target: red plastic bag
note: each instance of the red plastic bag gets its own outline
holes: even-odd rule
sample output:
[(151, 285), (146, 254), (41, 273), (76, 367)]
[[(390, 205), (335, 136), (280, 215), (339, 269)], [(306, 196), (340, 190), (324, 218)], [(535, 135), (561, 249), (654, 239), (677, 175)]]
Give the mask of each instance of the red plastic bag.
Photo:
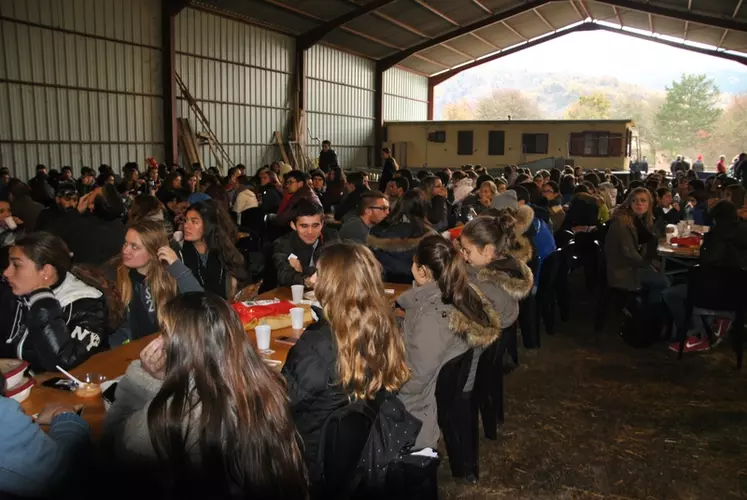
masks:
[(253, 304), (249, 305), (239, 302), (233, 303), (232, 306), (239, 316), (242, 324), (246, 325), (258, 319), (269, 316), (281, 315), (290, 313), (290, 309), (297, 306), (288, 301), (279, 301), (274, 303), (264, 304)]
[(671, 238), (671, 243), (681, 247), (691, 248), (695, 248), (700, 246), (700, 238), (696, 236), (691, 236), (687, 237), (675, 237)]

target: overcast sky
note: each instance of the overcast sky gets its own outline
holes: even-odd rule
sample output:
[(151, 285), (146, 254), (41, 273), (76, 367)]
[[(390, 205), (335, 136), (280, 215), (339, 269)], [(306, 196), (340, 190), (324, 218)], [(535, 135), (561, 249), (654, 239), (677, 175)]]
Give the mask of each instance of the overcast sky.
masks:
[[(601, 76), (613, 76), (626, 81), (632, 80), (642, 84), (640, 77), (650, 73), (658, 75), (657, 82), (661, 82), (661, 76), (666, 75), (676, 78), (682, 73), (732, 71), (744, 74), (747, 80), (747, 67), (737, 63), (623, 35), (603, 31), (573, 33), (505, 57), (482, 66), (482, 71), (503, 70), (512, 68), (542, 71), (564, 71)], [(664, 86), (657, 83), (655, 87)]]

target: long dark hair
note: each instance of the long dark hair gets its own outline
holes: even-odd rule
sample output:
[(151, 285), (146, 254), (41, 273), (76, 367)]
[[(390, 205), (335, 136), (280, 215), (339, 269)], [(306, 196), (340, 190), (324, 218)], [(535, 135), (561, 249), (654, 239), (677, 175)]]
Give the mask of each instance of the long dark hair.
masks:
[(148, 425), (151, 441), (177, 497), (298, 499), (307, 497), (307, 479), (285, 388), (279, 375), (267, 366), (251, 344), (237, 315), (225, 301), (212, 293), (186, 293), (170, 301), (161, 313), (161, 326), (165, 339), (166, 364), (163, 384), (148, 408)]
[(226, 211), (213, 200), (206, 200), (192, 204), (187, 210), (199, 213), (203, 223), (203, 239), (207, 246), (208, 250), (217, 252), (220, 262), (224, 267), (240, 284), (245, 282), (247, 277), (243, 256), (235, 246), (238, 236), (237, 228)]
[(100, 291), (104, 294), (107, 311), (107, 320), (109, 327), (114, 328), (120, 324), (124, 316), (124, 310), (121, 304), (121, 300), (114, 283), (104, 277), (97, 269), (90, 267), (73, 266), (73, 261), (66, 243), (59, 237), (47, 232), (32, 232), (16, 240), (14, 246), (21, 249), (24, 255), (35, 264), (38, 270), (48, 264), (54, 268), (57, 274), (59, 283), (63, 281), (68, 273), (87, 285)]
[(394, 211), (388, 216), (387, 220), (391, 225), (408, 221), (424, 232), (425, 228), (425, 223), (427, 212), (427, 202), (424, 198), (422, 190), (416, 188), (405, 193), (401, 201), (397, 203)]
[(490, 326), (490, 319), (485, 310), (485, 306), (482, 299), (475, 289), (470, 286), (468, 282), (465, 263), (452, 243), (439, 235), (432, 235), (422, 239), (417, 248), (413, 259), (417, 265), (428, 267), (437, 283), (442, 294), (442, 301), (453, 306), (471, 320), (484, 326)]
[(519, 263), (512, 253), (522, 246), (516, 233), (516, 211), (512, 208), (504, 208), (502, 209), (489, 209), (466, 224), (461, 235), (482, 250), (489, 244), (494, 246), (494, 257), (487, 267), (493, 270), (506, 272), (512, 275), (521, 275)]

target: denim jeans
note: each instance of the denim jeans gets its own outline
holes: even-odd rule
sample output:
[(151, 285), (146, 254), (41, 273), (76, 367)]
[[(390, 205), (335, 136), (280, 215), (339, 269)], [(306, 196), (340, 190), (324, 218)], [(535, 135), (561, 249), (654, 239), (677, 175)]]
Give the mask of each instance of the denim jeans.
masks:
[(638, 270), (638, 275), (642, 288), (648, 291), (647, 298), (647, 302), (651, 305), (660, 304), (662, 301), (662, 294), (670, 285), (668, 278), (650, 266)]

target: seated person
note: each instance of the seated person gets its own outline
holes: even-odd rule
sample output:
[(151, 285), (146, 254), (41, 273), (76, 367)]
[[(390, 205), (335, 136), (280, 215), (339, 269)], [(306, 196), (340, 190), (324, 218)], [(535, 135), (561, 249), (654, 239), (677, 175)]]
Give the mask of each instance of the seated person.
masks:
[(674, 203), (671, 191), (668, 188), (665, 187), (659, 188), (656, 192), (657, 196), (657, 205), (654, 211), (654, 219), (658, 224), (661, 220), (665, 224), (677, 224), (681, 219), (681, 212), (679, 203)]
[[(158, 311), (162, 310), (166, 303), (179, 293), (204, 290), (197, 279), (169, 245), (166, 232), (161, 223), (149, 220), (143, 220), (129, 224), (124, 245), (114, 273), (114, 280), (122, 303), (123, 321), (109, 341), (112, 347), (155, 333), (159, 330)], [(161, 266), (161, 261), (165, 262), (167, 266)]]
[(549, 212), (549, 216), (553, 231), (558, 231), (562, 228), (565, 217), (565, 212), (562, 206), (562, 198), (559, 185), (554, 181), (547, 181), (542, 188), (542, 195), (547, 201), (547, 207)]
[(587, 228), (596, 227), (599, 219), (600, 209), (604, 201), (590, 193), (589, 187), (583, 184), (579, 184), (574, 189), (574, 194), (563, 222), (563, 229), (575, 231), (580, 230), (586, 230)]
[(101, 280), (95, 280), (78, 268), (73, 268), (69, 250), (61, 239), (48, 233), (30, 233), (16, 241), (9, 254), (10, 264), (3, 274), (5, 278), (0, 284), (0, 358), (20, 358), (29, 361), (35, 371), (55, 371), (57, 365), (69, 370), (80, 364), (94, 354), (107, 348), (110, 329), (108, 323), (107, 302), (102, 291), (92, 285)]
[(624, 203), (617, 208), (610, 223), (605, 242), (604, 251), (607, 263), (607, 284), (612, 288), (634, 292), (644, 289), (648, 290), (648, 304), (661, 303), (661, 292), (669, 285), (668, 280), (653, 267), (651, 249), (658, 245), (654, 227), (652, 209), (652, 195), (647, 188), (639, 187), (632, 190)]
[(435, 231), (443, 231), (447, 229), (452, 225), (450, 220), (452, 212), (451, 204), (448, 202), (446, 189), (441, 179), (437, 176), (429, 176), (424, 178), (421, 184), (421, 189), (428, 204), (427, 219)]
[(347, 218), (340, 229), (339, 234), (339, 239), (365, 244), (369, 234), (370, 228), (380, 223), (389, 215), (390, 211), (389, 203), (385, 195), (378, 191), (370, 191), (362, 194), (358, 209), (358, 216)]
[(293, 219), (293, 215), (296, 207), (302, 200), (307, 200), (322, 207), (322, 204), (317, 195), (311, 187), (309, 177), (307, 173), (296, 170), (288, 172), (285, 176), (285, 194), (278, 209), (276, 217), (272, 219), (273, 225), (287, 228), (288, 223)]
[(413, 279), (412, 270), (412, 260), (415, 250), (421, 239), (430, 234), (437, 234), (426, 221), (427, 203), (423, 198), (420, 188), (416, 188), (406, 193), (396, 210), (390, 214), (383, 222), (372, 228), (367, 240), (367, 244), (383, 267), (385, 275), (385, 282), (411, 283)]
[(103, 454), (129, 479), (120, 488), (130, 488), (127, 497), (146, 488), (157, 498), (306, 498), (308, 494), (302, 456), (288, 403), (286, 390), (277, 374), (263, 361), (245, 332), (237, 315), (226, 301), (211, 293), (189, 293), (175, 297), (161, 310), (162, 334), (144, 348), (139, 359), (131, 363), (116, 390), (116, 399), (105, 417), (101, 442)]
[(184, 242), (174, 244), (178, 256), (190, 270), (203, 289), (227, 299), (232, 298), (248, 279), (248, 275), (243, 256), (235, 246), (238, 236), (236, 226), (222, 206), (210, 199), (192, 204), (187, 211), (184, 226)]
[[(55, 204), (45, 209), (40, 213), (36, 223), (35, 231), (48, 231), (63, 238), (63, 232), (68, 229), (78, 221), (80, 214), (77, 209), (79, 200), (78, 192), (72, 182), (58, 184), (56, 191)], [(2, 216), (0, 213), (0, 220)]]
[(355, 399), (373, 399), (381, 391), (396, 392), (408, 378), (409, 372), (405, 363), (404, 346), (391, 303), (382, 291), (385, 286), (381, 278), (382, 270), (370, 250), (360, 244), (338, 243), (326, 248), (319, 260), (319, 276), (315, 294), (327, 316), (307, 328), (289, 352), (281, 374), (286, 378), (294, 423), (303, 442), (304, 455), (312, 485), (322, 479), (319, 449), (323, 426), (332, 413)]
[[(423, 423), (413, 449), (417, 450), (429, 447), (436, 450), (440, 435), (436, 406), (436, 382), (441, 369), (448, 361), (472, 348), (486, 348), (501, 335), (501, 319), (487, 298), (469, 281), (464, 261), (452, 243), (439, 235), (432, 235), (423, 239), (417, 247), (413, 263), (414, 284), (412, 289), (405, 292), (396, 301), (405, 310), (404, 335), (406, 359), (412, 375), (399, 391), (399, 397), (409, 411)], [(473, 363), (476, 372), (478, 363)]]
[[(741, 269), (747, 269), (747, 222), (739, 219), (736, 206), (729, 201), (723, 200), (714, 206), (710, 214), (714, 223), (704, 236), (698, 263), (703, 266), (714, 266)], [(687, 284), (681, 284), (670, 287), (663, 292), (663, 299), (672, 317), (676, 334), (678, 329), (687, 322), (686, 313)], [(688, 338), (684, 349), (688, 352), (705, 350), (709, 348), (709, 344), (706, 338), (702, 335)], [(671, 350), (679, 352), (679, 341), (670, 345)], [(723, 331), (719, 330), (715, 332), (716, 340), (719, 341)], [(699, 330), (698, 334), (704, 333)]]
[(689, 216), (692, 220), (694, 224), (702, 226), (710, 226), (710, 217), (708, 213), (708, 196), (706, 190), (693, 190), (688, 194)]
[[(27, 415), (16, 401), (5, 396), (7, 389), (4, 378), (0, 375), (0, 496), (44, 498), (63, 498), (74, 497), (71, 488), (85, 482), (75, 480), (74, 474), (79, 473), (90, 447), (90, 427), (76, 412), (74, 407), (56, 404), (47, 405), (37, 417), (35, 422)], [(49, 425), (48, 432), (44, 432), (38, 425)]]
[(335, 211), (335, 220), (341, 221), (348, 214), (355, 214), (362, 194), (370, 189), (368, 182), (368, 174), (364, 172), (351, 172), (347, 177), (345, 183), (345, 194), (341, 202), (337, 207)]
[(409, 181), (404, 177), (396, 177), (387, 184), (386, 194), (390, 203), (390, 209), (393, 210), (395, 205), (400, 202), (404, 195), (409, 189)]
[(316, 266), (323, 247), (331, 242), (338, 240), (337, 235), (324, 227), (324, 215), (322, 207), (305, 199), (297, 205), (294, 218), (290, 224), (292, 231), (275, 240), (273, 244), (273, 261), (277, 277), (277, 286), (286, 287), (293, 285), (302, 284), (309, 288), (314, 288), (316, 281)]

